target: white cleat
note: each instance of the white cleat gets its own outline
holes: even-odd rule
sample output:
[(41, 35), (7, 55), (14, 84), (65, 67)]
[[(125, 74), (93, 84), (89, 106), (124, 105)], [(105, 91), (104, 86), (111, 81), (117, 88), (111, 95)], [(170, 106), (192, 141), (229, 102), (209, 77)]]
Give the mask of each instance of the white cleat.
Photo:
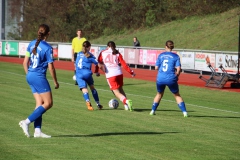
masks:
[(34, 133), (34, 138), (52, 138), (50, 137), (52, 136), (48, 135), (45, 134), (41, 132), (39, 133)]
[(188, 117), (188, 116), (187, 112), (183, 112), (184, 117)]
[(29, 130), (29, 125), (24, 122), (24, 120), (23, 120), (19, 122), (19, 126), (23, 129), (24, 134), (28, 137), (30, 137)]
[(124, 109), (128, 111), (129, 109), (130, 108), (126, 105), (124, 105)]
[(149, 115), (156, 115), (155, 111), (153, 110), (152, 110)]

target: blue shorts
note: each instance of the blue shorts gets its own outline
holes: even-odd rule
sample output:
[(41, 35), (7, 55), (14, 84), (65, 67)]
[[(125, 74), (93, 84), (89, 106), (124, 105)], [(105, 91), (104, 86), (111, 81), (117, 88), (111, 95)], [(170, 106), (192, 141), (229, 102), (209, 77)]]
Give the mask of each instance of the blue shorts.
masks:
[(77, 74), (76, 77), (77, 82), (80, 89), (84, 88), (88, 88), (87, 87), (88, 84), (89, 86), (94, 84), (94, 79), (93, 81), (92, 73), (85, 73), (81, 74)]
[(28, 72), (28, 75), (27, 73), (26, 79), (32, 91), (32, 93), (36, 93), (40, 94), (41, 93), (50, 92), (51, 90), (48, 80), (47, 80), (45, 75), (41, 75), (38, 73), (32, 72)]
[(164, 92), (166, 86), (168, 86), (168, 87), (173, 94), (180, 92), (179, 91), (179, 87), (177, 81), (173, 82), (170, 83), (168, 82), (169, 83), (160, 82), (156, 82), (157, 91), (160, 93)]

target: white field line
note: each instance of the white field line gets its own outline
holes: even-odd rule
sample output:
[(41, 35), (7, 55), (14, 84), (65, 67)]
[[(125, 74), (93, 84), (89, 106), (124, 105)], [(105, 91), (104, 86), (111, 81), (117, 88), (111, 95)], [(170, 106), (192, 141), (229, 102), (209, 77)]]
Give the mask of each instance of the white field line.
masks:
[[(226, 110), (219, 109), (203, 106), (193, 104), (185, 103), (187, 106), (191, 106), (201, 108), (210, 109), (208, 110), (213, 110), (223, 112), (225, 112), (239, 114), (239, 112), (237, 112)], [(127, 93), (129, 95), (131, 95), (137, 97), (146, 98), (153, 99), (154, 97), (139, 95)], [(16, 75), (24, 77), (26, 76), (24, 75), (12, 72), (2, 71), (0, 71), (0, 72), (4, 72), (4, 73)], [(161, 99), (164, 101), (172, 103), (176, 103), (175, 101), (171, 100)], [(69, 85), (73, 85), (74, 87), (74, 84), (63, 82), (58, 82), (61, 84)], [(96, 89), (104, 92), (111, 92), (110, 90), (98, 89)], [(48, 80), (51, 81), (53, 80)]]

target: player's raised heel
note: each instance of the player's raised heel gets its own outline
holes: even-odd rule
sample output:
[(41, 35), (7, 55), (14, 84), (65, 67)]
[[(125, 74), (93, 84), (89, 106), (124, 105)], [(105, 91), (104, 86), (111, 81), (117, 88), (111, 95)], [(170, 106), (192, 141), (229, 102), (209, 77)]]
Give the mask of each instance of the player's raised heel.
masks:
[(86, 102), (86, 106), (89, 108), (87, 109), (93, 111), (94, 109), (91, 104), (90, 102)]
[(132, 102), (132, 100), (128, 99), (126, 102), (130, 111), (133, 111)]
[(24, 120), (23, 120), (19, 122), (19, 126), (23, 129), (24, 134), (28, 137), (30, 137), (29, 130), (29, 125), (24, 122)]

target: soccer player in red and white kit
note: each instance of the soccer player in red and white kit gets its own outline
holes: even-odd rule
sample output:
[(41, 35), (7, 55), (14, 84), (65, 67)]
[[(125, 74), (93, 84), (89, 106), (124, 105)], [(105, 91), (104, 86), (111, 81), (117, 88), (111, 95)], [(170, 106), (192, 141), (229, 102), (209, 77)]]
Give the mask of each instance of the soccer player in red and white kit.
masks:
[(133, 111), (132, 102), (132, 100), (128, 99), (127, 98), (125, 93), (123, 89), (123, 75), (122, 71), (121, 66), (134, 77), (135, 75), (134, 71), (130, 69), (130, 68), (126, 63), (123, 58), (121, 54), (117, 49), (116, 51), (116, 46), (114, 42), (113, 41), (109, 41), (107, 44), (107, 49), (102, 51), (99, 55), (98, 60), (99, 63), (103, 65), (102, 66), (101, 69), (105, 72), (106, 78), (110, 88), (114, 94), (119, 100), (123, 102), (126, 111), (127, 110)]

